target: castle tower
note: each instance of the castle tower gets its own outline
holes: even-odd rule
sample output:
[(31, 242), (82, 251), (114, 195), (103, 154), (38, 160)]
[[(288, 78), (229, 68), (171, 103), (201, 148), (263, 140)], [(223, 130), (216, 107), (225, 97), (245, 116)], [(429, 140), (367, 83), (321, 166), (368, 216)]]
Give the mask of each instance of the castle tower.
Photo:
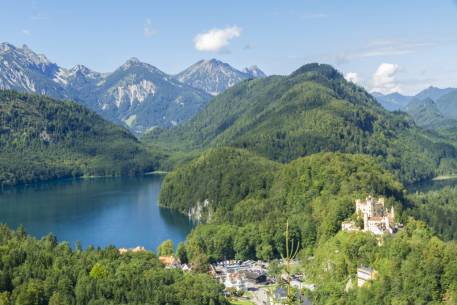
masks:
[(366, 231), (368, 230), (368, 218), (369, 218), (367, 213), (365, 213), (363, 214), (364, 220), (364, 225), (363, 230)]
[(367, 209), (367, 211), (366, 211), (369, 217), (373, 217), (374, 215), (375, 206), (374, 199), (370, 196), (369, 196), (366, 201)]

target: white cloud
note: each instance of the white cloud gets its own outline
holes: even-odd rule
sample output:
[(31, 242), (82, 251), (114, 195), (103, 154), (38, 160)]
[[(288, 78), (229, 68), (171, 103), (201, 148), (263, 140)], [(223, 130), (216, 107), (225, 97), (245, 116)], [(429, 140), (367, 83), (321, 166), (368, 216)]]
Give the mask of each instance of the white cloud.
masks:
[(31, 31), (27, 29), (23, 29), (22, 28), (21, 33), (27, 36), (29, 36), (31, 33)]
[(228, 27), (223, 29), (219, 29), (215, 28), (203, 33), (196, 35), (194, 39), (195, 48), (200, 51), (209, 51), (215, 52), (220, 51), (229, 45), (230, 40), (237, 37), (241, 36), (241, 28), (236, 26)]
[(346, 80), (355, 84), (356, 84), (360, 83), (360, 79), (359, 75), (355, 72), (349, 72), (345, 74), (344, 77)]
[(400, 92), (401, 90), (400, 86), (396, 80), (396, 75), (399, 70), (399, 65), (395, 64), (386, 63), (382, 63), (377, 69), (373, 76), (372, 92), (380, 92), (384, 94), (387, 94), (395, 92)]
[(143, 34), (144, 32), (144, 37), (149, 38), (157, 34), (158, 31), (152, 26), (152, 22), (148, 17), (145, 22), (144, 27)]

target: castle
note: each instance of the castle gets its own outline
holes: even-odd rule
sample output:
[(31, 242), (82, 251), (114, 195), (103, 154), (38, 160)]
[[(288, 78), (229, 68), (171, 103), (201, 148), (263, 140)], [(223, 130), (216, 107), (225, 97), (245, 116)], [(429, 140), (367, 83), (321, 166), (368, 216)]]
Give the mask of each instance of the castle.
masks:
[[(389, 210), (385, 208), (384, 202), (384, 198), (380, 198), (377, 200), (370, 196), (364, 201), (356, 200), (356, 214), (363, 219), (363, 231), (367, 232), (371, 232), (376, 235), (381, 235), (385, 233), (392, 234), (396, 232), (395, 217), (395, 212), (393, 207)], [(355, 222), (353, 221), (346, 221), (342, 223), (342, 230), (349, 232), (360, 231)]]

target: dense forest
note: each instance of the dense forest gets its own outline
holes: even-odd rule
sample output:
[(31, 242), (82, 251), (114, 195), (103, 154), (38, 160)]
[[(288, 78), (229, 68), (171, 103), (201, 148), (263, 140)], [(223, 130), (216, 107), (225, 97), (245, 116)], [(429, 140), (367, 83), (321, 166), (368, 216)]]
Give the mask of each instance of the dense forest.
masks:
[[(331, 237), (339, 231), (342, 221), (351, 216), (354, 211), (354, 200), (371, 194), (385, 196), (387, 204), (396, 206), (400, 212), (406, 203), (401, 183), (371, 156), (334, 153), (321, 153), (302, 158), (285, 165), (279, 166), (267, 160), (239, 150), (222, 148), (211, 150), (189, 164), (179, 168), (165, 179), (160, 200), (162, 206), (177, 208), (186, 213), (207, 200), (207, 206), (201, 210), (205, 223), (198, 226), (190, 235), (186, 246), (189, 259), (213, 261), (224, 259), (260, 259), (267, 260), (280, 257), (284, 247), (284, 223), (289, 220), (292, 235), (305, 251), (311, 252), (316, 244)], [(238, 160), (240, 167), (232, 165)], [(258, 185), (257, 192), (251, 188)], [(245, 168), (247, 173), (239, 174)]]
[[(314, 304), (457, 304), (457, 243), (453, 241), (445, 242), (434, 234), (450, 239), (455, 237), (455, 188), (450, 188), (440, 192), (409, 194), (395, 176), (385, 169), (377, 159), (366, 155), (331, 153), (320, 153), (301, 158), (284, 165), (272, 164), (269, 175), (265, 165), (272, 161), (235, 149), (222, 148), (209, 150), (200, 158), (178, 169), (164, 181), (161, 205), (177, 208), (184, 212), (201, 202), (207, 201), (205, 222), (198, 225), (188, 237), (186, 244), (180, 244), (180, 254), (196, 266), (206, 266), (211, 262), (224, 259), (256, 259), (269, 260), (281, 257), (285, 252), (284, 224), (289, 223), (290, 239), (300, 248), (299, 257), (304, 267), (307, 282), (316, 284), (316, 290), (308, 293)], [(354, 216), (354, 199), (364, 198), (368, 194), (385, 197), (387, 206), (396, 206), (397, 221), (406, 225), (396, 235), (384, 236), (381, 247), (376, 236), (366, 233), (345, 233), (340, 230), (342, 221)], [(362, 288), (357, 288), (356, 269), (361, 266), (369, 266), (378, 272), (376, 280)], [(268, 177), (268, 183), (261, 184), (257, 192), (249, 187), (259, 184), (255, 177)], [(241, 180), (232, 177), (239, 177), (242, 168), (248, 169)], [(240, 196), (240, 185), (246, 185), (244, 196)], [(432, 229), (424, 222), (414, 220), (411, 215), (426, 221)], [(241, 166), (232, 166), (236, 159)], [(236, 181), (235, 185), (223, 182)], [(250, 176), (249, 172), (258, 173)]]
[[(312, 260), (303, 260), (310, 281), (319, 283), (316, 290), (311, 295), (315, 305), (349, 304), (353, 305), (406, 304), (422, 305), (439, 304), (457, 304), (457, 242), (444, 242), (433, 235), (424, 223), (410, 220), (403, 230), (395, 235), (385, 238), (382, 246), (378, 246), (377, 241), (373, 235), (363, 234), (340, 233), (317, 247)], [(356, 288), (356, 268), (360, 266), (370, 266), (379, 273), (377, 277), (372, 283), (361, 288)]]
[(340, 73), (329, 65), (310, 64), (302, 67), (288, 76), (275, 76), (243, 82), (225, 91), (209, 103), (207, 107), (189, 122), (176, 128), (162, 131), (157, 130), (144, 137), (145, 141), (180, 151), (198, 150), (210, 147), (231, 146), (249, 150), (269, 159), (285, 163), (303, 156), (325, 151), (369, 154), (379, 159), (405, 183), (409, 183), (430, 178), (438, 174), (452, 173), (457, 167), (457, 151), (454, 141), (436, 134), (429, 133), (417, 127), (408, 115), (399, 112), (391, 113), (385, 110), (364, 89), (346, 81)]
[[(0, 185), (26, 183), (55, 178), (89, 175), (134, 175), (158, 168), (172, 168), (181, 162), (164, 180), (160, 196), (160, 206), (178, 210), (200, 222), (177, 250), (177, 256), (193, 265), (194, 274), (164, 269), (153, 253), (120, 254), (113, 246), (105, 249), (72, 249), (52, 236), (37, 240), (29, 237), (20, 229), (14, 232), (0, 225), (0, 304), (184, 304), (227, 304), (222, 295), (222, 288), (205, 275), (209, 263), (227, 259), (253, 259), (270, 260), (280, 258), (286, 247), (284, 228), (287, 222), (291, 240), (297, 245), (309, 281), (317, 284), (317, 288), (310, 296), (316, 304), (457, 304), (457, 247), (456, 243), (457, 189), (449, 187), (439, 191), (409, 194), (404, 186), (440, 174), (451, 174), (457, 171), (457, 146), (451, 136), (419, 128), (407, 114), (400, 112), (387, 113), (364, 89), (344, 80), (343, 76), (328, 65), (309, 64), (289, 75), (244, 81), (218, 96), (188, 124), (169, 130), (156, 129), (144, 138), (149, 148), (124, 129), (102, 120), (98, 115), (69, 101), (60, 102), (41, 96), (0, 91)], [(350, 234), (340, 231), (342, 221), (354, 217), (355, 201), (369, 195), (384, 197), (387, 207), (395, 206), (397, 221), (406, 225), (397, 235), (384, 237), (380, 248), (378, 239), (368, 233)], [(379, 278), (364, 289), (350, 288), (356, 269), (360, 265), (371, 266), (379, 272)], [(171, 254), (174, 249), (170, 240), (159, 246), (158, 254)]]
[(415, 208), (412, 210), (412, 214), (415, 218), (423, 220), (432, 228), (433, 232), (437, 234), (442, 238), (446, 240), (457, 240), (457, 187), (453, 186), (449, 186), (438, 190), (434, 190), (426, 192), (418, 192), (410, 197), (415, 204)]
[[(277, 163), (255, 155), (247, 151), (233, 148), (221, 148), (207, 151), (192, 162), (183, 166), (179, 170), (169, 173), (165, 178), (160, 194), (162, 206), (178, 210), (183, 213), (188, 214), (193, 210), (201, 216), (200, 221), (208, 220), (208, 216), (217, 211), (222, 214), (232, 209), (235, 204), (242, 200), (250, 198), (265, 198), (273, 182), (274, 175), (281, 165)], [(211, 204), (205, 206), (205, 200)]]
[(84, 251), (79, 248), (72, 250), (67, 243), (58, 243), (55, 237), (50, 235), (38, 240), (27, 236), (23, 230), (12, 231), (0, 224), (0, 305), (7, 305), (119, 305), (126, 304), (183, 305), (228, 305), (222, 293), (223, 287), (204, 274), (184, 273), (182, 271), (165, 269), (154, 254), (149, 252), (120, 254), (116, 248), (110, 247), (102, 250), (90, 248)]
[(96, 114), (70, 101), (56, 101), (45, 96), (22, 94), (11, 91), (0, 91), (0, 186), (34, 182), (49, 179), (87, 175), (132, 175), (139, 174), (152, 170), (158, 166), (157, 159), (133, 136), (125, 129), (103, 120)]

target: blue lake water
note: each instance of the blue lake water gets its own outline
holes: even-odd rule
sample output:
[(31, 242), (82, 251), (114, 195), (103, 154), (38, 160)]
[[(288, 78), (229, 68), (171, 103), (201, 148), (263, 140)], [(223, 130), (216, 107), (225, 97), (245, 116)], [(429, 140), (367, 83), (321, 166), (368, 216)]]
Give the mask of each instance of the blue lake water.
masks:
[(187, 217), (179, 213), (158, 207), (159, 194), (163, 176), (153, 175), (139, 178), (103, 178), (53, 181), (30, 186), (23, 186), (4, 190), (0, 195), (0, 223), (6, 223), (13, 229), (22, 224), (28, 233), (39, 238), (51, 232), (56, 235), (59, 241), (68, 241), (73, 247), (78, 239), (84, 248), (90, 245), (104, 247), (108, 245), (113, 245), (117, 247), (128, 247), (143, 246), (148, 249), (154, 250), (163, 240), (170, 239), (176, 244), (184, 239), (193, 226)]

